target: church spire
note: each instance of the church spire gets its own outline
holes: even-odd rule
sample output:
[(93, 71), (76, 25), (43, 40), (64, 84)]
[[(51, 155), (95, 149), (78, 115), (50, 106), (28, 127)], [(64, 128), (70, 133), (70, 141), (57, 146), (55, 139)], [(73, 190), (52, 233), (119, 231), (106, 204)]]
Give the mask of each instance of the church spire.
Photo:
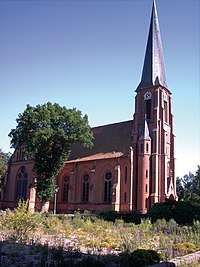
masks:
[(161, 39), (160, 30), (157, 12), (155, 0), (153, 2), (153, 4), (150, 27), (149, 32), (146, 50), (141, 81), (137, 89), (146, 88), (151, 87), (156, 85), (160, 85), (164, 87), (167, 87), (165, 71), (163, 52), (162, 44)]

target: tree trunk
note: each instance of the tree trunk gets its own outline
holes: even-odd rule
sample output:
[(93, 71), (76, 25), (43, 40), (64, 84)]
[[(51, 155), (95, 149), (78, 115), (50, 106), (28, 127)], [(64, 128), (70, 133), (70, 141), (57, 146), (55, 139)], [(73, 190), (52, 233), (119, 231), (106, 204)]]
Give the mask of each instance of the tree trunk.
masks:
[(50, 203), (49, 201), (43, 202), (45, 201), (41, 201), (41, 206), (40, 210), (43, 214), (43, 212), (48, 212), (49, 211), (49, 207)]

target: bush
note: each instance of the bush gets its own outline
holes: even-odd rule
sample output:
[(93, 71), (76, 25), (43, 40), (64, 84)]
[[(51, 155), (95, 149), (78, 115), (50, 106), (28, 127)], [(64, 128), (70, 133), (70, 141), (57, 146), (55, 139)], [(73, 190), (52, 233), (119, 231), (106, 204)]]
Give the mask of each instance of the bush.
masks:
[(159, 219), (153, 224), (153, 228), (155, 232), (159, 233), (161, 232), (168, 235), (169, 234), (175, 235), (177, 230), (178, 225), (175, 221), (174, 219), (170, 219), (170, 221), (168, 222), (164, 219)]
[(147, 214), (147, 217), (149, 217), (153, 223), (157, 221), (156, 220), (160, 219), (164, 219), (167, 221), (171, 220), (169, 219), (173, 219), (179, 224), (192, 224), (195, 218), (195, 216), (194, 207), (190, 205), (190, 203), (183, 201), (179, 201), (171, 200), (167, 199), (165, 202), (161, 203), (155, 203), (149, 210)]
[(30, 237), (29, 235), (38, 227), (41, 221), (41, 217), (39, 213), (35, 213), (33, 214), (28, 211), (28, 201), (24, 201), (20, 200), (18, 204), (18, 207), (12, 211), (8, 209), (5, 212), (1, 219), (1, 227), (3, 231), (4, 234), (7, 235), (7, 238), (16, 241), (22, 242), (27, 241)]
[(195, 244), (194, 244), (190, 242), (184, 242), (182, 243), (177, 243), (175, 246), (175, 250), (178, 250), (181, 254), (185, 254), (192, 253), (196, 251), (196, 247)]
[(181, 201), (178, 201), (174, 206), (172, 210), (172, 214), (175, 221), (179, 224), (192, 224), (195, 217), (192, 207), (189, 203)]
[(101, 218), (108, 221), (115, 222), (117, 220), (122, 220), (127, 223), (132, 223), (139, 224), (141, 223), (141, 219), (143, 215), (142, 215), (140, 211), (136, 210), (132, 211), (134, 212), (123, 212), (109, 211), (101, 212), (100, 215)]
[(99, 258), (92, 256), (88, 256), (84, 258), (76, 265), (74, 266), (87, 267), (103, 267), (105, 266), (104, 262), (99, 259)]
[(200, 236), (200, 221), (194, 221), (193, 226), (193, 230), (195, 231), (195, 235), (198, 236)]
[(142, 216), (143, 216), (139, 210), (135, 210), (132, 212), (126, 213), (122, 213), (118, 215), (122, 217), (120, 218), (124, 220), (124, 222), (129, 223), (140, 224), (141, 222)]
[(172, 217), (172, 213), (169, 206), (168, 206), (163, 203), (155, 203), (149, 210), (147, 213), (147, 217), (150, 218), (151, 222), (155, 222), (159, 219), (166, 219), (164, 220), (169, 221)]
[(104, 211), (100, 213), (100, 218), (105, 220), (108, 221), (115, 222), (115, 221), (118, 217), (118, 213), (115, 211)]
[(136, 250), (131, 253), (125, 253), (121, 254), (121, 266), (134, 267), (140, 267), (142, 266), (155, 264), (159, 262), (160, 262), (160, 258), (159, 254), (155, 251), (151, 250), (140, 249)]
[(64, 232), (63, 225), (62, 221), (57, 217), (55, 215), (51, 215), (47, 217), (45, 217), (47, 216), (43, 217), (43, 223), (44, 231), (49, 234), (52, 235), (56, 234), (60, 234)]
[(195, 220), (199, 220), (200, 222), (200, 205), (197, 205), (193, 204), (192, 206), (191, 204), (193, 212), (195, 216)]

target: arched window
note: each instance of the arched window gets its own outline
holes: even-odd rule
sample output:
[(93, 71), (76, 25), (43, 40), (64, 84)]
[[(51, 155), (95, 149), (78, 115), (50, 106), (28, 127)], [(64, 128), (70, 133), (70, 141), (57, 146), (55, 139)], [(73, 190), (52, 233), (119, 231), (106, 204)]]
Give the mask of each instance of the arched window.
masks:
[(62, 197), (62, 201), (66, 203), (68, 202), (69, 190), (69, 180), (70, 180), (68, 175), (64, 175), (63, 180), (63, 184)]
[(146, 144), (146, 150), (147, 154), (149, 151), (149, 146), (147, 142)]
[(82, 201), (84, 202), (88, 202), (89, 200), (89, 176), (87, 173), (83, 175), (82, 194)]
[(127, 165), (125, 168), (125, 185), (127, 183), (128, 171)]
[(166, 123), (168, 123), (168, 106), (166, 101), (164, 101), (164, 118)]
[(145, 152), (144, 151), (144, 145), (145, 144), (141, 143), (140, 150), (141, 153)]
[(150, 120), (151, 118), (151, 99), (145, 101), (146, 103), (146, 110), (147, 120)]
[(112, 185), (111, 180), (112, 176), (111, 172), (107, 172), (105, 173), (104, 182), (104, 202), (111, 202), (111, 183)]
[(148, 188), (147, 183), (145, 188), (146, 194), (148, 192)]
[(28, 177), (28, 173), (26, 171), (25, 166), (21, 166), (19, 170), (18, 171), (16, 179), (16, 200), (18, 201), (20, 199), (26, 200), (27, 198), (27, 191)]

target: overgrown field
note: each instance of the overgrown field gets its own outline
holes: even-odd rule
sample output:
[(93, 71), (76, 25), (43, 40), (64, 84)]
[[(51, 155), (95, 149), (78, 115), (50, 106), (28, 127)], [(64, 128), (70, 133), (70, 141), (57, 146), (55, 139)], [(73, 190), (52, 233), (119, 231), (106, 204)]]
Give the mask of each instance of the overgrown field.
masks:
[(195, 221), (193, 225), (181, 226), (177, 224), (174, 220), (167, 221), (163, 219), (157, 220), (153, 225), (149, 219), (143, 219), (140, 224), (126, 223), (122, 220), (117, 220), (113, 222), (91, 215), (87, 211), (83, 214), (76, 213), (74, 216), (45, 214), (36, 213), (32, 214), (27, 211), (27, 203), (20, 202), (18, 208), (13, 211), (8, 210), (1, 213), (0, 220), (1, 254), (0, 252), (1, 266), (106, 266), (110, 266), (111, 261), (114, 266), (142, 266), (142, 264), (152, 264), (161, 260), (169, 261), (172, 258), (182, 255), (194, 252), (200, 249), (200, 221)]

